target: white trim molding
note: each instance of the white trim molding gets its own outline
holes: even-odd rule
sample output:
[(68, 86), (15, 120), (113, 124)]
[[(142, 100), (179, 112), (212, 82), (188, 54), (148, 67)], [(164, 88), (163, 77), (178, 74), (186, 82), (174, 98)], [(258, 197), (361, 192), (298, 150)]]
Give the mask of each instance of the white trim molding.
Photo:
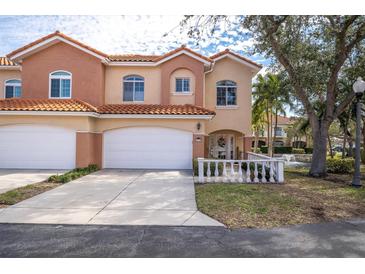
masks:
[(163, 63), (180, 55), (184, 54), (197, 60), (205, 64), (205, 65), (209, 65), (213, 62), (210, 62), (204, 59), (197, 56), (186, 50), (181, 50), (177, 52), (160, 60), (156, 62), (152, 61), (153, 62), (128, 62), (122, 61), (124, 62), (112, 61), (108, 60), (105, 64), (112, 66), (153, 66), (151, 67), (157, 66)]
[(17, 66), (0, 66), (0, 70), (19, 70), (19, 71), (21, 70), (21, 66), (19, 65), (15, 65)]
[(187, 114), (179, 115), (162, 115), (142, 114), (102, 114), (98, 117), (104, 119), (114, 118), (119, 119), (190, 119), (199, 119), (208, 120), (212, 119), (215, 115), (185, 115)]
[(98, 114), (94, 112), (85, 112), (65, 111), (0, 111), (0, 116), (3, 115), (20, 115), (39, 116), (82, 116), (99, 117), (99, 114)]
[(99, 118), (104, 119), (108, 119), (112, 118), (113, 119), (182, 119), (195, 120), (193, 119), (200, 120), (198, 119), (208, 120), (212, 119), (215, 115), (188, 115), (184, 114), (180, 115), (161, 115), (139, 114), (99, 114), (95, 112), (83, 112), (61, 111), (0, 111), (0, 115), (18, 115), (41, 116), (85, 116)]
[(215, 62), (227, 57), (231, 59), (247, 66), (255, 70), (253, 71), (257, 72), (261, 70), (261, 68), (255, 65), (250, 63), (250, 62), (245, 61), (235, 56), (228, 52), (228, 53), (225, 54), (214, 59)]
[(50, 43), (58, 40), (68, 44), (85, 52), (93, 56), (102, 60), (106, 60), (106, 57), (100, 55), (90, 50), (66, 39), (60, 36), (56, 35), (37, 44), (31, 47), (21, 51), (12, 56), (11, 59), (15, 59), (20, 58), (25, 55), (43, 46), (45, 46)]

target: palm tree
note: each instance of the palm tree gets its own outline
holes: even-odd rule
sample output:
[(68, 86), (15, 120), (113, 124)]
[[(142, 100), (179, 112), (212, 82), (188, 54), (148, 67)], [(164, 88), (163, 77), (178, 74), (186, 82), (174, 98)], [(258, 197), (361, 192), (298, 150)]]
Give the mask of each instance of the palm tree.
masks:
[(255, 101), (254, 104), (254, 109), (256, 108), (263, 109), (266, 115), (265, 119), (267, 127), (268, 152), (268, 156), (272, 156), (272, 142), (271, 138), (272, 134), (272, 109), (273, 99), (269, 87), (267, 80), (267, 78), (260, 74), (259, 74), (257, 78), (257, 82), (253, 84), (254, 89), (253, 96)]
[(265, 124), (265, 108), (260, 104), (258, 104), (254, 103), (252, 113), (252, 129), (254, 133), (255, 137), (254, 144), (254, 152), (256, 152), (258, 147), (259, 133), (264, 130)]
[[(269, 74), (263, 76), (260, 74), (257, 79), (257, 82), (253, 85), (254, 89), (253, 96), (255, 100), (254, 105), (254, 109), (259, 109), (266, 113), (266, 117), (267, 129), (268, 151), (268, 155), (271, 156), (273, 155), (273, 143), (276, 139), (276, 135), (278, 119), (279, 114), (285, 114), (285, 106), (289, 104), (289, 95), (288, 90), (284, 83), (281, 79), (279, 75)], [(273, 115), (275, 118), (274, 139), (272, 139), (272, 135)]]

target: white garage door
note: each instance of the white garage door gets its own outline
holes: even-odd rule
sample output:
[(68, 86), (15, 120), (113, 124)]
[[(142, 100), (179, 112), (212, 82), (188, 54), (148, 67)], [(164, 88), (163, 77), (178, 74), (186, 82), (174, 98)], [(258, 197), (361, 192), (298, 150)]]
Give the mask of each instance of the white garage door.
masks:
[(104, 142), (104, 168), (139, 168), (162, 169), (192, 169), (192, 133), (173, 129), (150, 127), (136, 127), (134, 128), (128, 128), (106, 131), (103, 138)]
[(75, 167), (76, 141), (76, 134), (74, 131), (62, 128), (36, 125), (14, 125), (10, 126), (4, 126), (0, 127), (0, 168), (45, 169), (71, 169)]

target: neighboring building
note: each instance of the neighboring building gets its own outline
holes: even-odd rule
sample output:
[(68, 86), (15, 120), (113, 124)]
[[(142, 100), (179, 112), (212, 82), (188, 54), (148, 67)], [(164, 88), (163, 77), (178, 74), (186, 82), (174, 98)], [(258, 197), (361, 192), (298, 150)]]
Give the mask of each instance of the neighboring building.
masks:
[(8, 54), (0, 59), (0, 98), (7, 98), (0, 100), (0, 168), (72, 168), (96, 164), (104, 168), (192, 168), (192, 157), (211, 157), (231, 159), (242, 158), (251, 147), (251, 82), (261, 66), (237, 54), (227, 50), (210, 57), (205, 57), (183, 46), (163, 55), (108, 55), (85, 45), (59, 32), (55, 32)]
[[(288, 138), (288, 133), (287, 135), (288, 130), (293, 124), (295, 121), (295, 117), (288, 117), (279, 115), (277, 120), (278, 120), (277, 124), (276, 133), (276, 141), (274, 145), (275, 146), (292, 146), (292, 142), (291, 138)], [(268, 144), (267, 137), (268, 135), (267, 128), (265, 125), (265, 130), (261, 131), (259, 135), (259, 146), (267, 146)], [(272, 132), (272, 138), (274, 137), (275, 127), (275, 117), (273, 117)], [(254, 146), (253, 142), (251, 146)]]

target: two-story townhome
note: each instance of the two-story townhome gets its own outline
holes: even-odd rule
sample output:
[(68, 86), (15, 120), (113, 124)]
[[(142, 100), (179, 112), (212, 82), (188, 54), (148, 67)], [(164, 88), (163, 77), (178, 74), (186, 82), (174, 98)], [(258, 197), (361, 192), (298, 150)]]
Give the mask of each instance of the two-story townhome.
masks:
[[(276, 134), (276, 140), (274, 144), (274, 146), (278, 147), (287, 146), (292, 146), (292, 142), (291, 138), (289, 138), (287, 133), (289, 128), (292, 127), (292, 126), (295, 121), (295, 117), (290, 117), (279, 115), (278, 114), (276, 129), (275, 128), (275, 118), (273, 118), (272, 127), (271, 126), (272, 132), (272, 136), (273, 138)], [(265, 129), (260, 132), (259, 133), (259, 146), (265, 146), (268, 144), (267, 140), (268, 132), (266, 126)]]
[(261, 66), (227, 49), (208, 58), (184, 46), (162, 55), (108, 55), (71, 38), (57, 31), (16, 50), (0, 58), (0, 99), (0, 121), (0, 168), (12, 168), (67, 169), (95, 164), (103, 168), (191, 169), (193, 158), (202, 157), (241, 159), (251, 147), (251, 83)]

